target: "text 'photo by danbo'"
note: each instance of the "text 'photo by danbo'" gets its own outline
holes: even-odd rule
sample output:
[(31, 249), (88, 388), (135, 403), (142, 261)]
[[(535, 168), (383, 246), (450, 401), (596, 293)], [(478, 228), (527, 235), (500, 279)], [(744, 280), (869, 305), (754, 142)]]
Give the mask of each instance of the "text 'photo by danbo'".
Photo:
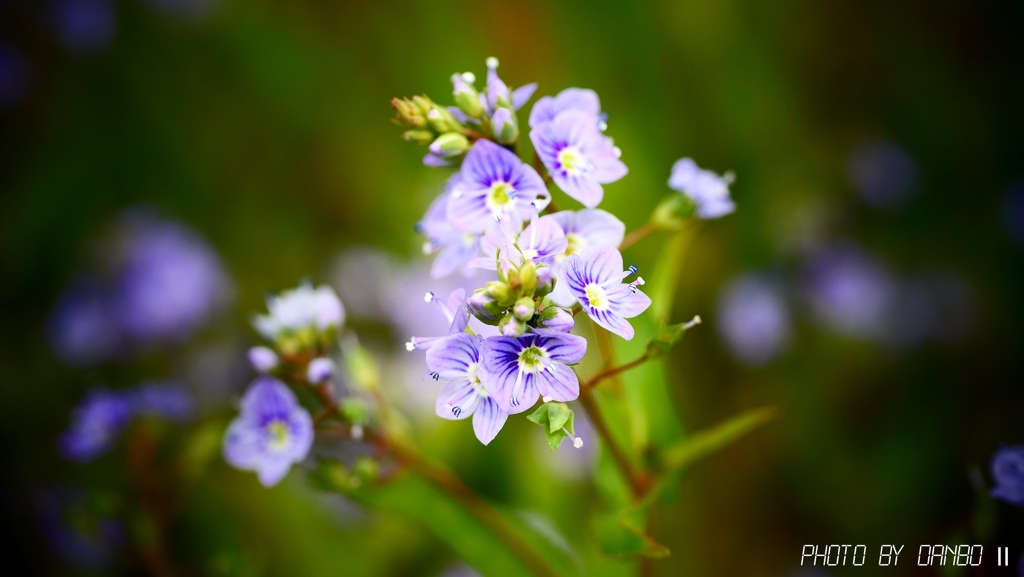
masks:
[(401, 577), (853, 576), (1024, 577), (1024, 108), (1024, 7), (1018, 3), (801, 1), (473, 2), (462, 0), (343, 3), (309, 0), (0, 0), (0, 375), (0, 516), (4, 564), (13, 575)]

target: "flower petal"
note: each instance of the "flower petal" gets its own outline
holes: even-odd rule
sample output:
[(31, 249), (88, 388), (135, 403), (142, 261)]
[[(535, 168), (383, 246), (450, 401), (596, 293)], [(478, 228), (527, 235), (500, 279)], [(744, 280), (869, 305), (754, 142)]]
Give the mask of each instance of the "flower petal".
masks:
[(530, 83), (513, 90), (511, 97), (513, 106), (515, 110), (519, 110), (522, 106), (526, 104), (533, 95), (538, 87), (537, 83)]
[(455, 379), (446, 383), (439, 392), (435, 405), (435, 413), (440, 417), (451, 420), (465, 419), (474, 413), (478, 405), (480, 398), (477, 392), (468, 379)]
[(630, 324), (622, 317), (609, 310), (598, 310), (588, 307), (584, 307), (591, 319), (604, 328), (620, 336), (626, 340), (631, 340), (634, 335), (634, 330)]
[(611, 308), (614, 313), (625, 318), (633, 318), (644, 312), (652, 303), (650, 297), (639, 290), (634, 292), (630, 291), (625, 291), (624, 295), (613, 298)]
[(293, 462), (285, 456), (278, 456), (265, 460), (258, 466), (257, 475), (260, 482), (264, 487), (272, 487), (285, 477), (290, 470)]
[(459, 332), (446, 337), (427, 350), (426, 357), (427, 366), (432, 371), (442, 374), (465, 375), (471, 364), (478, 363), (480, 359), (480, 344), (483, 340), (478, 336), (472, 335), (463, 332)]
[(572, 369), (562, 364), (556, 364), (554, 371), (543, 371), (537, 374), (537, 386), (542, 396), (549, 396), (553, 401), (565, 402), (577, 399), (580, 391), (578, 377)]
[(497, 401), (491, 397), (487, 397), (482, 399), (473, 416), (473, 426), (476, 437), (486, 446), (497, 436), (507, 419), (508, 415), (502, 411)]

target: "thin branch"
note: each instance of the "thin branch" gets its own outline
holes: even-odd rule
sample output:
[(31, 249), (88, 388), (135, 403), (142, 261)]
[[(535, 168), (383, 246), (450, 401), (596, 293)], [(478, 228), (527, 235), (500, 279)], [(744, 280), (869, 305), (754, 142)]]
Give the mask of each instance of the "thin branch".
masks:
[(649, 490), (652, 480), (649, 474), (638, 470), (624, 451), (615, 440), (612, 433), (605, 420), (599, 406), (590, 389), (581, 390), (579, 401), (585, 410), (591, 422), (620, 472), (629, 485), (634, 497), (639, 499)]
[(642, 240), (658, 229), (650, 222), (646, 222), (638, 228), (632, 231), (625, 236), (619, 247), (619, 251), (623, 251)]
[(650, 358), (645, 352), (644, 354), (630, 362), (603, 370), (595, 374), (581, 385), (581, 391), (585, 390), (589, 391), (603, 380), (610, 378), (644, 363)]

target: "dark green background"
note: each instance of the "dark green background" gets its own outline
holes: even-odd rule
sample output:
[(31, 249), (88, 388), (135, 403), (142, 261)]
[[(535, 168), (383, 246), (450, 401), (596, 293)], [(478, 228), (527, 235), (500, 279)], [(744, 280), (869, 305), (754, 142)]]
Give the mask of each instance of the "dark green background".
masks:
[[(29, 54), (34, 69), (28, 99), (0, 116), (0, 300), (0, 441), (5, 499), (16, 503), (32, 487), (73, 480), (97, 484), (104, 473), (59, 462), (52, 445), (72, 405), (90, 384), (136, 373), (86, 374), (58, 365), (46, 346), (42, 321), (82, 260), (85, 243), (124, 207), (147, 202), (195, 227), (219, 250), (236, 284), (232, 336), (238, 343), (256, 339), (244, 326), (267, 290), (282, 290), (306, 275), (322, 279), (332, 254), (355, 244), (379, 246), (403, 258), (419, 258), (413, 227), (446, 175), (419, 164), (423, 149), (401, 141), (389, 120), (389, 98), (424, 92), (445, 103), (454, 70), (482, 71), (486, 56), (499, 56), (504, 80), (516, 85), (537, 80), (541, 96), (573, 85), (597, 90), (630, 174), (607, 188), (603, 207), (636, 228), (665, 194), (669, 166), (684, 154), (717, 171), (735, 170), (737, 214), (704, 226), (687, 259), (675, 309), (679, 321), (699, 313), (712, 323), (688, 335), (670, 361), (674, 401), (688, 429), (699, 429), (755, 405), (780, 404), (785, 418), (699, 465), (680, 485), (675, 500), (655, 509), (652, 529), (674, 554), (652, 565), (658, 575), (783, 575), (797, 565), (803, 543), (906, 543), (906, 549), (970, 534), (976, 501), (967, 476), (972, 464), (984, 468), (998, 442), (1022, 442), (1021, 255), (1000, 225), (1001, 196), (1021, 176), (1024, 83), (1020, 4), (989, 2), (734, 1), (650, 2), (486, 2), (342, 3), (301, 1), (227, 0), (199, 25), (160, 15), (135, 1), (116, 1), (118, 24), (113, 44), (95, 56), (74, 55), (55, 42), (30, 5), (13, 2), (1, 13), (3, 34)], [(825, 211), (829, 237), (859, 240), (900, 271), (932, 266), (958, 270), (976, 289), (976, 324), (968, 341), (900, 352), (823, 333), (798, 312), (795, 340), (787, 353), (764, 369), (745, 369), (731, 358), (713, 329), (716, 293), (740, 270), (794, 266), (786, 248), (800, 226), (800, 211), (813, 206)], [(295, 479), (267, 492), (253, 478), (219, 465), (191, 506), (175, 542), (183, 556), (204, 567), (262, 567), (274, 575), (420, 575), (437, 573), (456, 557), (420, 527), (390, 514), (341, 523)], [(422, 441), (489, 496), (514, 507), (545, 510), (585, 559), (596, 559), (587, 522), (587, 486), (547, 479), (516, 445), (534, 432), (518, 422), (486, 450), (454, 426)], [(892, 137), (913, 153), (921, 168), (920, 192), (903, 211), (881, 212), (861, 203), (846, 178), (846, 156), (861, 137)], [(7, 517), (19, 536), (8, 545), (43, 573), (69, 571), (50, 557), (20, 507)], [(997, 538), (1019, 549), (1022, 512), (1000, 505)], [(650, 267), (660, 236), (630, 250), (631, 261)], [(171, 373), (173, 369), (152, 361), (142, 372)], [(886, 574), (914, 574), (910, 563)]]

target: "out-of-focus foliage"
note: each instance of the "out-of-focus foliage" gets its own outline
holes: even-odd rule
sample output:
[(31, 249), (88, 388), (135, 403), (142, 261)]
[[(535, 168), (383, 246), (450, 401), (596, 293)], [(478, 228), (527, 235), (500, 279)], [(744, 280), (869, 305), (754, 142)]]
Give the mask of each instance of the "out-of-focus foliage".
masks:
[[(969, 465), (984, 467), (998, 443), (1024, 440), (1022, 364), (1021, 146), (1021, 6), (1011, 3), (715, 2), (347, 3), (219, 0), (0, 2), (0, 295), (4, 320), (0, 340), (0, 451), (6, 472), (0, 484), (5, 559), (48, 575), (90, 570), (126, 540), (147, 545), (119, 560), (142, 570), (170, 561), (180, 575), (438, 575), (463, 561), (495, 574), (516, 574), (515, 564), (429, 488), (405, 477), (374, 497), (383, 512), (369, 512), (355, 499), (317, 492), (295, 472), (271, 491), (220, 462), (219, 441), (230, 415), (209, 409), (236, 397), (246, 384), (245, 349), (258, 339), (247, 323), (268, 292), (293, 287), (303, 276), (334, 283), (336, 256), (359, 246), (374, 246), (389, 256), (346, 274), (344, 285), (366, 282), (397, 319), (349, 308), (362, 345), (385, 358), (375, 376), (397, 405), (426, 408), (409, 426), (429, 459), (447, 463), (563, 569), (595, 575), (634, 575), (641, 561), (611, 562), (600, 545), (673, 554), (647, 564), (654, 575), (781, 575), (795, 568), (804, 543), (1019, 542), (1024, 513), (986, 500), (987, 476), (971, 485)], [(688, 460), (699, 452), (700, 432), (755, 407), (778, 406), (783, 417), (676, 476), (655, 507), (624, 511), (629, 489), (608, 461), (564, 443), (552, 455), (539, 427), (519, 418), (486, 448), (474, 441), (465, 422), (440, 422), (402, 343), (433, 311), (393, 304), (422, 264), (414, 228), (446, 174), (422, 169), (420, 149), (400, 139), (388, 121), (391, 96), (449, 93), (451, 72), (474, 68), (491, 55), (501, 57), (504, 78), (540, 84), (538, 96), (572, 85), (597, 90), (630, 174), (605, 188), (604, 207), (634, 230), (672, 193), (666, 185), (672, 163), (684, 155), (717, 172), (735, 171), (736, 214), (690, 229), (660, 231), (624, 252), (642, 270), (657, 310), (636, 321), (637, 338), (613, 351), (620, 363), (640, 356), (659, 325), (704, 319), (660, 359), (608, 380), (596, 394), (616, 438), (634, 455), (651, 463)], [(187, 225), (215, 249), (234, 288), (229, 308), (183, 343), (162, 343), (89, 371), (66, 366), (54, 355), (45, 329), (60, 296), (85, 269), (105, 271), (110, 226), (127, 208), (142, 205)], [(190, 436), (178, 439), (172, 426), (135, 422), (111, 454), (85, 466), (60, 460), (55, 442), (84, 391), (102, 384), (118, 390), (167, 377), (181, 378), (197, 398), (200, 420)], [(792, 319), (785, 349), (764, 364), (744, 365), (716, 331), (721, 293), (737, 275), (754, 272), (776, 280)], [(177, 482), (184, 496), (174, 521), (163, 527), (158, 508), (135, 508), (138, 498)], [(177, 447), (176, 478), (141, 485), (139, 472), (167, 456), (148, 452), (149, 441)], [(880, 319), (866, 332), (841, 321), (866, 306)], [(576, 412), (575, 432), (597, 446)], [(836, 253), (861, 255), (835, 268)], [(641, 454), (649, 446), (674, 447), (657, 454)], [(68, 539), (68, 525), (90, 540)], [(578, 206), (558, 192), (560, 206)]]

